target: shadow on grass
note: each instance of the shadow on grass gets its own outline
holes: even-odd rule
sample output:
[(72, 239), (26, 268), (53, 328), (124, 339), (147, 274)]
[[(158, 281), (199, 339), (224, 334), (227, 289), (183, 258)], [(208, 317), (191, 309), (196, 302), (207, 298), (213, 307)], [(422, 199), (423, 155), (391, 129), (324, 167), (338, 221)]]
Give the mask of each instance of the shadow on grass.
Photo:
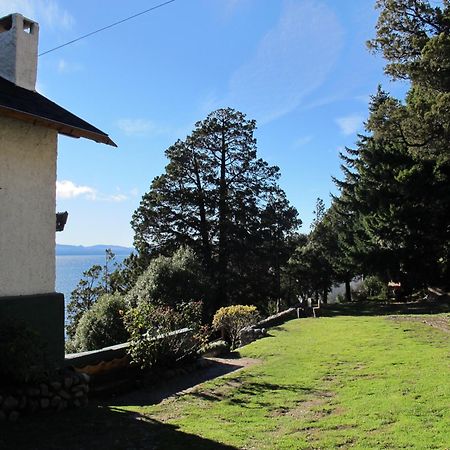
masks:
[(83, 409), (63, 412), (65, 414), (25, 418), (14, 424), (3, 422), (0, 426), (0, 448), (19, 450), (25, 449), (52, 450), (111, 449), (115, 450), (136, 449), (163, 449), (172, 450), (181, 449), (204, 450), (237, 450), (233, 447), (180, 431), (176, 426), (162, 423), (144, 415), (119, 409), (99, 406), (90, 406)]
[(278, 326), (270, 327), (271, 332), (272, 331), (276, 331), (285, 332), (287, 331), (285, 327), (280, 325)]
[(277, 384), (262, 382), (251, 381), (251, 377), (244, 377), (243, 379), (237, 378), (228, 380), (220, 387), (215, 389), (191, 392), (190, 395), (206, 401), (214, 402), (219, 401), (226, 401), (231, 404), (237, 405), (243, 408), (248, 408), (252, 409), (256, 407), (271, 409), (273, 405), (270, 401), (266, 402), (262, 400), (267, 393), (271, 394), (282, 391), (288, 392), (291, 398), (297, 398), (312, 395), (321, 395), (323, 392), (313, 388), (304, 387), (294, 384)]
[(145, 406), (159, 403), (164, 399), (177, 394), (204, 382), (232, 372), (245, 367), (239, 360), (240, 356), (238, 352), (233, 352), (224, 356), (227, 359), (215, 358), (209, 358), (210, 365), (202, 369), (164, 381), (159, 382), (155, 385), (145, 387), (117, 397), (113, 400), (108, 400), (109, 404), (113, 403), (118, 406)]
[(319, 317), (350, 316), (368, 316), (414, 314), (433, 314), (449, 312), (450, 308), (448, 302), (437, 303), (425, 302), (390, 302), (392, 303), (371, 301), (372, 302), (363, 302), (347, 303), (323, 305), (320, 309)]

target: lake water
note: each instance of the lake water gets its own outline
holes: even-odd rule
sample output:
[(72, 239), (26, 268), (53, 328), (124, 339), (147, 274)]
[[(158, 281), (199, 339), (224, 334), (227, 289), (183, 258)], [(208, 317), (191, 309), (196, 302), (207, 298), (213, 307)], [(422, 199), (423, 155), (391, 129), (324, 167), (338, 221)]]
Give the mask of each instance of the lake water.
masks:
[[(103, 266), (105, 262), (105, 255), (61, 255), (56, 257), (56, 291), (64, 294), (66, 305), (70, 299), (70, 294), (75, 288), (82, 276), (83, 272), (87, 270), (94, 265), (99, 265)], [(333, 289), (329, 296), (329, 301), (334, 302), (338, 294), (344, 295), (345, 287), (343, 284)], [(116, 255), (116, 261), (120, 263), (129, 255)], [(352, 282), (352, 289), (354, 289), (359, 282)]]
[[(66, 305), (70, 298), (70, 294), (75, 288), (82, 277), (83, 272), (87, 270), (94, 265), (99, 265), (103, 266), (105, 263), (105, 255), (61, 255), (56, 257), (56, 291), (64, 294), (66, 303)], [(116, 255), (116, 261), (120, 263), (128, 256), (126, 255)]]

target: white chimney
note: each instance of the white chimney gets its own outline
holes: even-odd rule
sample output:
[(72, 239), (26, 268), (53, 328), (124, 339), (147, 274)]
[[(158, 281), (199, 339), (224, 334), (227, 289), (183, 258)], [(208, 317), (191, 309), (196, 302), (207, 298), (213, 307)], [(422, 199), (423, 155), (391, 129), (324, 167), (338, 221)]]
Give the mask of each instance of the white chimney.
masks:
[(15, 13), (0, 19), (0, 76), (12, 82), (18, 86), (34, 91), (35, 89), (37, 70), (38, 46), (39, 24), (23, 17), (21, 14)]

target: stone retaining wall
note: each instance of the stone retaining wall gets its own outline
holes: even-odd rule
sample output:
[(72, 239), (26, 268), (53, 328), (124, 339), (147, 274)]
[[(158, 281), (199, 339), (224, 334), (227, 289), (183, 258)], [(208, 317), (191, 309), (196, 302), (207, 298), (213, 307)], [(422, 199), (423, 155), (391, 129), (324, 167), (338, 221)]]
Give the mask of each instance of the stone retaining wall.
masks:
[(88, 404), (89, 380), (89, 376), (83, 373), (79, 373), (72, 370), (66, 369), (61, 375), (57, 376), (51, 381), (32, 384), (26, 384), (19, 388), (0, 388), (0, 421), (15, 421), (22, 415), (48, 412), (53, 411), (59, 412), (65, 409), (84, 406)]
[[(65, 365), (73, 367), (81, 371), (89, 372), (91, 370), (95, 370), (95, 366), (100, 366), (111, 361), (127, 359), (128, 353), (128, 349), (131, 343), (127, 342), (103, 348), (96, 350), (70, 354), (65, 354)], [(172, 336), (188, 334), (193, 330), (187, 328), (176, 330), (156, 337), (157, 340)]]
[(298, 308), (293, 307), (286, 310), (268, 317), (264, 319), (257, 323), (254, 327), (257, 328), (268, 328), (280, 325), (284, 323), (289, 320), (294, 319), (299, 317), (298, 312)]
[(243, 346), (248, 344), (267, 335), (267, 328), (278, 326), (284, 323), (289, 320), (294, 319), (299, 317), (299, 312), (298, 308), (293, 307), (274, 315), (268, 317), (260, 321), (252, 326), (243, 328), (240, 332), (239, 341), (239, 346)]

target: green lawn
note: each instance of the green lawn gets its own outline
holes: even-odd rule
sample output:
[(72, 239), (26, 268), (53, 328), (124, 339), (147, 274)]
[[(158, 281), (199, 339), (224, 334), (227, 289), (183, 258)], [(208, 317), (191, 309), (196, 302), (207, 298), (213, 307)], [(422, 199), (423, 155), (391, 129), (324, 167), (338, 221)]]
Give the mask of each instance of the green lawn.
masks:
[(387, 449), (443, 449), (450, 448), (450, 403), (449, 334), (416, 320), (405, 321), (386, 317), (336, 317), (294, 320), (270, 332), (271, 336), (241, 349), (241, 356), (257, 358), (260, 362), (248, 368), (200, 385), (195, 391), (163, 402), (156, 406), (94, 407), (42, 419), (28, 419), (8, 427), (8, 431), (0, 437), (0, 445), (11, 446), (14, 438), (14, 448), (92, 448), (219, 449), (332, 449), (336, 448)]

